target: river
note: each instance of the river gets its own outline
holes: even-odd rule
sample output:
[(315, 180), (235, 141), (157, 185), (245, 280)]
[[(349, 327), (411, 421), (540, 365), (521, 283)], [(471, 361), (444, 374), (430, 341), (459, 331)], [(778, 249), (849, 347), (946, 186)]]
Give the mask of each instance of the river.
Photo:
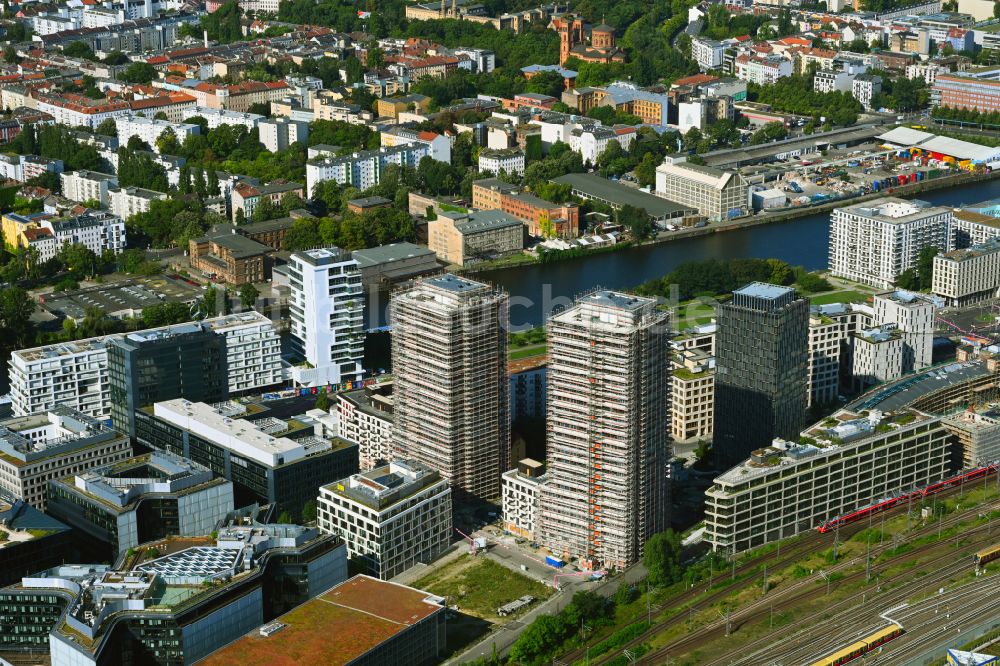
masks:
[[(493, 283), (506, 289), (511, 297), (511, 323), (514, 330), (541, 324), (553, 303), (567, 303), (569, 298), (596, 287), (627, 289), (653, 278), (661, 277), (683, 262), (707, 259), (775, 258), (813, 270), (827, 267), (829, 212), (781, 222), (634, 248), (543, 265), (536, 264), (474, 274), (472, 278)], [(936, 205), (962, 206), (1000, 197), (1000, 181), (992, 180), (987, 182), (924, 193), (920, 198)]]

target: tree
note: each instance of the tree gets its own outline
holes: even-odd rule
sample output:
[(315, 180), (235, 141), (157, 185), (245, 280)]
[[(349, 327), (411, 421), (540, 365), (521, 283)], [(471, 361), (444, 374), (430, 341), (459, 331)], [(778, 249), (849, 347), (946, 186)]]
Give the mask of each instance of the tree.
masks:
[(896, 280), (896, 286), (902, 289), (911, 290), (919, 289), (920, 281), (914, 268), (908, 268), (899, 275)]
[(146, 307), (143, 309), (142, 316), (144, 327), (149, 328), (160, 327), (179, 323), (189, 321), (191, 317), (190, 309), (186, 304), (177, 302), (166, 302)]
[(646, 153), (643, 157), (641, 162), (634, 168), (634, 175), (641, 186), (651, 186), (655, 184), (656, 167), (658, 166), (656, 156), (652, 153)]
[(239, 289), (239, 296), (243, 310), (252, 310), (259, 296), (259, 290), (251, 283), (246, 283)]
[(315, 500), (309, 500), (304, 503), (302, 510), (303, 522), (309, 523), (316, 520), (317, 512), (317, 505)]
[(671, 529), (651, 535), (644, 545), (643, 564), (647, 569), (650, 584), (659, 587), (667, 586), (681, 579), (683, 574), (682, 561), (682, 549), (680, 536)]
[(207, 171), (207, 194), (212, 197), (217, 197), (221, 195), (221, 190), (218, 172), (210, 166)]
[(929, 246), (921, 249), (919, 253), (916, 266), (919, 288), (923, 290), (928, 290), (932, 288), (934, 258), (939, 252), (937, 247)]
[(287, 509), (282, 511), (277, 520), (278, 524), (294, 524), (294, 519), (290, 512)]
[(35, 309), (35, 302), (27, 291), (19, 287), (8, 287), (0, 290), (0, 337), (0, 349), (7, 351), (27, 347), (33, 342), (35, 335), (35, 330), (30, 318)]
[(59, 258), (71, 273), (81, 276), (88, 276), (95, 275), (97, 271), (97, 257), (95, 253), (84, 245), (77, 243), (66, 243), (58, 254)]
[(563, 75), (553, 71), (544, 71), (535, 74), (525, 85), (526, 91), (550, 96), (559, 99), (565, 86)]
[(325, 412), (329, 410), (331, 406), (331, 402), (329, 396), (326, 392), (320, 392), (317, 396), (314, 406), (316, 410), (317, 409)]
[(167, 127), (163, 131), (157, 138), (155, 142), (157, 150), (160, 154), (175, 155), (180, 151), (180, 146), (175, 132), (171, 127)]
[(156, 69), (148, 63), (144, 62), (133, 62), (121, 73), (120, 77), (124, 82), (132, 83), (149, 84), (156, 78), (158, 74)]
[(229, 0), (217, 10), (201, 19), (201, 27), (207, 32), (210, 39), (222, 43), (229, 43), (243, 39), (240, 10), (236, 0)]
[(63, 53), (66, 56), (72, 58), (80, 58), (94, 61), (98, 60), (93, 50), (85, 42), (79, 41), (74, 41), (64, 48)]
[(117, 127), (114, 118), (108, 118), (103, 121), (97, 126), (96, 131), (97, 134), (106, 136), (117, 137)]
[(629, 205), (623, 205), (617, 212), (617, 220), (619, 224), (629, 229), (634, 239), (639, 240), (645, 239), (652, 233), (653, 227), (648, 214), (644, 209)]

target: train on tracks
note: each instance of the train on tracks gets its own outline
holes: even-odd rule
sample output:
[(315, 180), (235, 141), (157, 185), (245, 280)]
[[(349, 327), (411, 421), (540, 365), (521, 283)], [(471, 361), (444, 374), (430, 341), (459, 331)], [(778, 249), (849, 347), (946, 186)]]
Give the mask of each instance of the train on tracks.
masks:
[(983, 565), (995, 560), (1000, 559), (1000, 545), (995, 545), (995, 546), (976, 552), (974, 556), (975, 565), (977, 570), (983, 567)]
[(997, 472), (997, 464), (993, 464), (978, 468), (930, 485), (925, 488), (916, 490), (893, 498), (887, 499), (832, 520), (816, 528), (821, 533), (826, 533), (835, 529), (840, 526), (860, 520), (902, 504), (919, 500), (947, 489), (980, 479), (990, 474)]
[(901, 625), (893, 624), (859, 640), (833, 654), (811, 664), (811, 666), (839, 666), (847, 663), (878, 648), (901, 635), (904, 631)]

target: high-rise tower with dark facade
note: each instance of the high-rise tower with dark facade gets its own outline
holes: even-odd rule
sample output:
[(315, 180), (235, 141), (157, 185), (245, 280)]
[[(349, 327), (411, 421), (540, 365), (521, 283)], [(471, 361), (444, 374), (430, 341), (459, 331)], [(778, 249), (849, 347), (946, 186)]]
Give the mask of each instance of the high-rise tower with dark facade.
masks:
[(716, 465), (725, 470), (748, 458), (751, 451), (769, 445), (774, 437), (796, 438), (804, 422), (807, 384), (809, 303), (791, 288), (763, 283), (751, 283), (735, 291), (731, 300), (717, 308), (715, 415), (713, 447)]

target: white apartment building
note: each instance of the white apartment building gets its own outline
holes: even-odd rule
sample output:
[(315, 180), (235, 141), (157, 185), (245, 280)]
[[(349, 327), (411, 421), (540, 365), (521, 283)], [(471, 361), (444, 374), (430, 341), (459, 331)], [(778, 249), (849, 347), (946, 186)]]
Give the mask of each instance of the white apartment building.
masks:
[(350, 185), (363, 191), (379, 183), (382, 170), (388, 164), (417, 167), (421, 158), (431, 155), (427, 144), (406, 144), (393, 147), (382, 147), (377, 150), (356, 152), (342, 156), (323, 156), (309, 160), (306, 166), (307, 194), (311, 199), (315, 194), (315, 188), (319, 183), (333, 179), (342, 185)]
[(132, 186), (122, 188), (114, 187), (108, 188), (109, 209), (115, 215), (126, 220), (137, 214), (149, 211), (152, 201), (157, 200), (163, 200), (168, 197), (165, 193)]
[(478, 166), (480, 174), (487, 171), (497, 175), (502, 173), (515, 174), (523, 176), (525, 168), (525, 160), (524, 155), (517, 147), (499, 150), (485, 149), (480, 152), (478, 159)]
[(881, 93), (882, 87), (882, 80), (879, 76), (867, 73), (863, 73), (855, 77), (852, 82), (852, 96), (863, 105), (866, 110), (872, 109), (872, 100), (874, 95)]
[(602, 127), (585, 127), (572, 129), (569, 134), (569, 145), (572, 150), (580, 154), (585, 164), (596, 165), (598, 158), (612, 141), (617, 141), (624, 152), (628, 151), (637, 134), (635, 127), (623, 126), (616, 126), (611, 128), (600, 126)]
[(932, 364), (933, 338), (937, 305), (933, 299), (921, 294), (902, 290), (895, 290), (876, 294), (873, 299), (874, 319), (878, 326), (884, 327), (892, 325), (902, 334), (904, 348), (901, 375), (925, 369)]
[(428, 155), (433, 159), (451, 164), (451, 141), (448, 137), (429, 131), (420, 131), (398, 126), (384, 129), (380, 135), (381, 147), (392, 147), (410, 144), (426, 145), (428, 149)]
[(213, 108), (198, 106), (195, 110), (187, 115), (188, 118), (197, 117), (205, 119), (209, 130), (215, 129), (222, 125), (243, 125), (248, 131), (258, 126), (258, 123), (266, 119), (266, 116), (244, 112), (237, 112), (219, 108)]
[(468, 47), (463, 47), (452, 50), (456, 56), (464, 55), (469, 57), (473, 64), (473, 73), (483, 73), (487, 74), (493, 72), (495, 68), (495, 56), (494, 52), (483, 49)]
[(167, 129), (173, 132), (178, 142), (182, 144), (189, 135), (196, 135), (200, 133), (200, 127), (194, 124), (178, 123), (139, 116), (122, 116), (115, 119), (118, 138), (121, 145), (125, 145), (132, 136), (137, 137), (151, 147), (153, 151), (160, 153), (156, 141)]
[(502, 525), (505, 531), (518, 537), (532, 541), (536, 540), (539, 511), (540, 490), (548, 478), (545, 474), (545, 468), (543, 464), (527, 458), (519, 461), (517, 468), (505, 472), (501, 478)]
[(84, 126), (94, 130), (104, 121), (108, 119), (116, 119), (120, 117), (128, 117), (132, 112), (127, 102), (106, 103), (93, 106), (83, 106), (59, 97), (46, 97), (37, 99), (37, 109), (53, 116), (54, 122), (72, 127)]
[(747, 182), (740, 173), (727, 171), (708, 166), (691, 164), (684, 159), (667, 157), (664, 162), (655, 169), (655, 194), (671, 201), (695, 208), (712, 221), (718, 221), (746, 214), (749, 208), (748, 197), (749, 187)]
[(312, 109), (316, 120), (323, 120), (338, 121), (356, 125), (366, 124), (374, 120), (374, 114), (370, 111), (365, 110), (361, 107), (336, 100), (322, 98), (314, 99)]
[(714, 357), (701, 350), (685, 350), (675, 359), (671, 382), (671, 436), (676, 441), (710, 440), (712, 436), (715, 410), (714, 406), (715, 392), (715, 366)]
[(991, 239), (985, 243), (939, 255), (934, 258), (932, 292), (945, 300), (947, 305), (953, 307), (964, 306), (1000, 295), (1000, 239)]
[(449, 480), (455, 492), (463, 498), (497, 499), (500, 492), (500, 475), (509, 468), (510, 448), (509, 383), (507, 362), (508, 294), (481, 283), (449, 274), (419, 280), (408, 290), (394, 292), (390, 304), (394, 380), (394, 435), (396, 455), (424, 463)]
[(950, 225), (951, 232), (950, 237), (953, 249), (965, 248), (983, 244), (994, 238), (1000, 238), (1000, 219), (974, 211), (955, 209)]
[(905, 346), (902, 333), (891, 324), (880, 328), (863, 330), (852, 335), (851, 344), (851, 377), (856, 390), (862, 391), (871, 386), (884, 382), (897, 379), (903, 374)]
[(669, 525), (669, 493), (667, 470), (670, 453), (670, 375), (669, 314), (657, 310), (655, 300), (607, 290), (596, 290), (548, 320), (549, 351), (548, 372), (547, 464), (549, 480), (541, 489), (538, 542), (563, 559), (578, 558), (580, 568), (625, 568), (640, 559), (645, 539)]
[(734, 65), (734, 73), (738, 79), (762, 85), (769, 85), (784, 77), (791, 76), (793, 72), (791, 61), (779, 56), (774, 55), (766, 56), (740, 55), (735, 58)]
[(323, 532), (340, 535), (346, 543), (349, 557), (366, 573), (388, 581), (419, 563), (429, 564), (450, 547), (452, 527), (452, 499), (449, 484), (438, 472), (416, 461), (396, 460), (384, 466), (320, 487), (317, 503), (317, 526)]
[(96, 420), (61, 404), (36, 415), (16, 417), (0, 422), (0, 467), (0, 489), (42, 511), (46, 510), (49, 481), (84, 472), (95, 467), (112, 463), (131, 457), (132, 451), (129, 439)]
[(81, 244), (99, 256), (107, 249), (117, 255), (125, 250), (126, 242), (126, 233), (124, 221), (119, 217), (107, 211), (92, 211), (78, 216), (55, 220), (47, 219), (41, 221), (39, 226), (50, 231), (54, 237), (57, 247), (61, 248), (67, 244)]
[(384, 382), (360, 390), (338, 393), (336, 407), (339, 437), (359, 445), (359, 468), (365, 472), (390, 461), (393, 457), (393, 413), (392, 382)]
[(822, 70), (818, 70), (814, 77), (814, 91), (820, 93), (827, 93), (836, 91), (845, 92), (850, 92), (855, 77), (844, 71)]
[(64, 172), (60, 174), (62, 194), (68, 199), (78, 202), (93, 201), (99, 201), (105, 207), (109, 205), (108, 188), (118, 186), (118, 179), (116, 175), (84, 170), (69, 172)]
[(810, 314), (808, 346), (809, 355), (808, 364), (808, 381), (807, 406), (822, 405), (833, 402), (839, 394), (841, 359), (844, 343), (849, 333), (847, 319), (850, 315), (850, 310), (844, 307), (847, 316), (830, 316), (815, 308)]
[(266, 119), (258, 122), (259, 139), (261, 144), (272, 153), (287, 149), (296, 142), (304, 143), (308, 140), (309, 127), (307, 123), (283, 117), (271, 119)]
[(833, 275), (876, 287), (891, 288), (902, 272), (915, 265), (921, 249), (932, 246), (942, 251), (949, 251), (949, 229), (952, 217), (951, 209), (894, 198), (886, 198), (834, 210), (831, 217), (829, 260), (830, 269)]
[[(13, 415), (20, 416), (42, 413), (60, 404), (97, 419), (109, 419), (111, 408), (107, 347), (109, 342), (126, 334), (113, 335), (58, 343), (12, 352), (9, 367)], [(204, 320), (199, 325), (226, 337), (229, 391), (235, 393), (276, 385), (284, 380), (280, 352), (280, 338), (271, 320), (259, 313), (252, 311)], [(167, 330), (170, 326), (146, 331)]]
[(937, 78), (937, 74), (941, 72), (948, 73), (947, 69), (943, 68), (939, 65), (926, 63), (907, 65), (905, 72), (906, 78), (911, 80), (916, 79), (923, 79), (928, 87), (933, 86)]
[(32, 155), (5, 155), (0, 155), (0, 178), (22, 182), (32, 179), (47, 172), (62, 173), (64, 168), (62, 160), (55, 160)]
[(701, 38), (695, 38), (691, 40), (691, 57), (699, 66), (702, 71), (721, 69), (723, 62), (723, 57), (725, 49), (725, 45), (720, 41)]
[(306, 365), (292, 367), (293, 380), (301, 386), (322, 386), (360, 379), (363, 373), (364, 343), (363, 318), (364, 299), (359, 265), (350, 253), (334, 247), (295, 252), (289, 259), (288, 270), (290, 291), (291, 339), (296, 351), (305, 360)]
[(945, 478), (950, 470), (951, 435), (938, 419), (916, 411), (906, 411), (894, 414), (871, 411), (866, 418), (845, 409), (802, 433), (804, 444), (776, 439), (770, 447), (756, 451), (750, 459), (717, 477), (707, 492), (705, 539), (716, 552), (731, 553), (743, 551), (814, 529), (845, 514), (882, 500)]

